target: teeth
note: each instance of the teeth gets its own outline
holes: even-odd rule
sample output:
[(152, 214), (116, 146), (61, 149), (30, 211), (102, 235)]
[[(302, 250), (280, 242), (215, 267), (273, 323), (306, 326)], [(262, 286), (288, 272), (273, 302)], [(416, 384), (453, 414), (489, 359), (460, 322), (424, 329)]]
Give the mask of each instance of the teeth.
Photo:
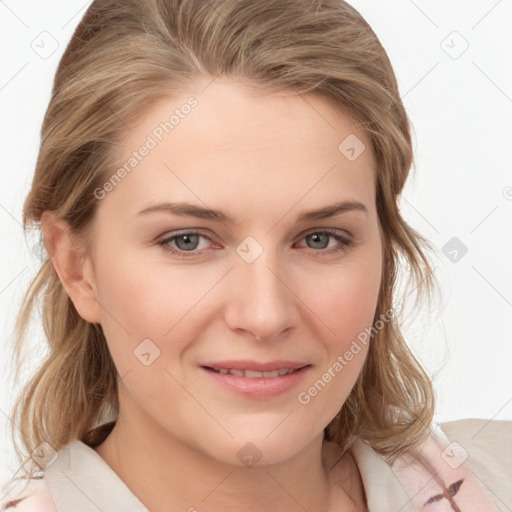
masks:
[[(264, 372), (249, 370), (245, 370), (241, 373), (247, 378), (258, 378), (265, 377), (274, 376), (273, 373), (275, 372)], [(270, 373), (272, 375), (264, 375)]]
[(272, 378), (292, 373), (295, 369), (281, 369), (273, 371), (265, 371), (263, 372), (251, 370), (240, 370), (220, 368), (211, 368), (216, 372), (221, 374), (225, 374), (229, 373), (233, 375), (242, 376), (248, 378)]

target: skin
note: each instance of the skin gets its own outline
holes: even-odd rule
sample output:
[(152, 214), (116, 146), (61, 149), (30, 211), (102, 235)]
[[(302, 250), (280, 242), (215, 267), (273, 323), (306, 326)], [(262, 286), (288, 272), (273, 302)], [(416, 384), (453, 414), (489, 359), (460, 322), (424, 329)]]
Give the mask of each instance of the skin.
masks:
[[(316, 95), (299, 96), (292, 92), (267, 95), (250, 93), (241, 82), (219, 78), (212, 82), (197, 82), (185, 92), (157, 101), (133, 126), (125, 140), (125, 158), (142, 145), (154, 128), (192, 95), (199, 104), (100, 202), (86, 252), (72, 241), (65, 223), (46, 212), (42, 223), (45, 239), (56, 248), (52, 258), (56, 270), (82, 318), (101, 325), (119, 375), (119, 417), (111, 435), (96, 450), (149, 510), (247, 511), (364, 510), (364, 491), (357, 466), (349, 452), (339, 459), (339, 448), (333, 443), (323, 443), (323, 430), (344, 404), (361, 370), (369, 346), (361, 345), (361, 350), (306, 406), (297, 400), (298, 392), (307, 390), (348, 349), (359, 333), (373, 325), (382, 271), (382, 235), (375, 205), (375, 159), (368, 140), (352, 119), (336, 110), (326, 100)], [(267, 399), (240, 396), (219, 386), (198, 364), (228, 359), (291, 360), (311, 365), (302, 381), (294, 389)], [(146, 207), (165, 201), (184, 201), (226, 211), (237, 221), (234, 225), (164, 212), (136, 215)], [(207, 236), (188, 243), (193, 256), (182, 259), (165, 251), (158, 241), (187, 229), (197, 229)], [(361, 201), (368, 211), (348, 211), (329, 218), (297, 223), (298, 214), (344, 200)], [(348, 160), (337, 147), (349, 134), (355, 134), (367, 147), (355, 161)], [(250, 235), (264, 250), (254, 262), (248, 264), (235, 250)], [(150, 339), (161, 354), (147, 367), (133, 353), (144, 339)], [(236, 453), (250, 441), (262, 456), (255, 466), (246, 467)], [(351, 237), (353, 246), (345, 247), (332, 236), (318, 241), (310, 236), (327, 228)], [(185, 253), (183, 238), (166, 244)], [(329, 255), (324, 252), (337, 247), (341, 250)]]

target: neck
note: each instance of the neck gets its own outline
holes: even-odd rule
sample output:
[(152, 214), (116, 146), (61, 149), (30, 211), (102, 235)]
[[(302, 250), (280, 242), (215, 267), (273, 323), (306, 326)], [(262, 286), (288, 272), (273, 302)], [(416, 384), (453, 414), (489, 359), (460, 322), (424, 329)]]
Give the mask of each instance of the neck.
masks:
[(128, 425), (120, 414), (115, 426), (108, 438), (94, 449), (116, 473), (145, 507), (153, 512), (169, 510), (199, 511), (214, 510), (237, 511), (241, 509), (249, 512), (265, 510), (276, 512), (289, 512), (309, 510), (329, 510), (331, 498), (329, 472), (333, 459), (333, 454), (326, 455), (326, 445), (322, 445), (322, 435), (316, 438), (300, 452), (288, 460), (270, 465), (249, 467), (226, 464), (183, 442), (160, 429), (132, 421)]
[[(205, 452), (205, 438), (200, 445), (195, 439), (187, 439), (187, 432), (180, 433), (179, 437), (173, 435), (153, 421), (132, 401), (122, 393), (119, 414), (114, 427), (104, 442), (94, 449), (121, 479), (144, 506), (152, 512), (179, 510), (190, 512), (201, 512), (223, 510), (227, 512), (243, 510), (249, 512), (263, 511), (282, 512), (303, 512), (307, 510), (323, 510), (327, 512), (343, 510), (347, 507), (353, 510), (363, 509), (364, 493), (358, 470), (349, 452), (341, 456), (341, 450), (335, 443), (325, 442), (321, 433), (288, 459), (264, 465), (259, 463), (249, 467), (242, 464), (227, 463)], [(125, 407), (129, 407), (129, 414), (125, 413)], [(212, 439), (211, 444), (218, 442)]]

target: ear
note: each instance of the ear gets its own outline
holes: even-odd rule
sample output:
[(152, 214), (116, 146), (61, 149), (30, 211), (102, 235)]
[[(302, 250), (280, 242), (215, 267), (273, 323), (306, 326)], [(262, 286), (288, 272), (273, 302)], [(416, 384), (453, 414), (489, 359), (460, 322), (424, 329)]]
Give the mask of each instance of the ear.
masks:
[(46, 210), (41, 217), (41, 228), (45, 246), (61, 283), (80, 316), (85, 320), (91, 323), (100, 323), (100, 306), (98, 302), (92, 261), (85, 248), (72, 233), (68, 223), (53, 212)]

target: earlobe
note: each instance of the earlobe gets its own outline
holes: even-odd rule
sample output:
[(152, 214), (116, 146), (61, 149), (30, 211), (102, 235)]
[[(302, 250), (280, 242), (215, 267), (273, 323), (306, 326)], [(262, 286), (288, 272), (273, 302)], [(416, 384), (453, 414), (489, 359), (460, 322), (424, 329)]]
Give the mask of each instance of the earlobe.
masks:
[(85, 320), (92, 323), (100, 323), (99, 306), (90, 256), (86, 253), (85, 248), (72, 234), (68, 223), (51, 211), (44, 211), (41, 217), (41, 228), (45, 246), (54, 268), (63, 287), (73, 303), (80, 316)]

